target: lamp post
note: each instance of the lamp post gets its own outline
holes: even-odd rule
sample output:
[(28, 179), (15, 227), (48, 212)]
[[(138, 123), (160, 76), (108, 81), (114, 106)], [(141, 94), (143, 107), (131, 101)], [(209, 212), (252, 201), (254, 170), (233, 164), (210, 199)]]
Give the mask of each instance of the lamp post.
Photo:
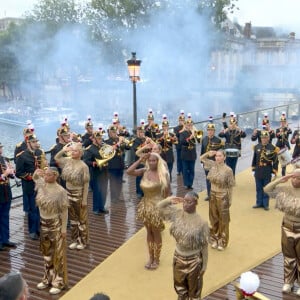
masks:
[(132, 55), (131, 59), (127, 60), (128, 69), (129, 75), (129, 77), (133, 84), (133, 130), (136, 131), (137, 123), (137, 114), (136, 87), (136, 82), (140, 80), (140, 68), (141, 60), (137, 60), (136, 57), (136, 53), (132, 51)]

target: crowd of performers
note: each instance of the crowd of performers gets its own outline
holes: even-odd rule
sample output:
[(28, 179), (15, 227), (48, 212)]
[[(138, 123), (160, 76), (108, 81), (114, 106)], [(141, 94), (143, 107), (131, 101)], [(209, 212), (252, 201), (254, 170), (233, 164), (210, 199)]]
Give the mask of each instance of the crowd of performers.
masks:
[[(224, 113), (222, 130), (216, 134), (216, 126), (211, 118), (208, 122), (205, 131), (197, 130), (190, 114), (186, 116), (182, 110), (178, 117), (178, 124), (171, 132), (168, 119), (164, 116), (160, 125), (154, 122), (154, 113), (149, 109), (146, 124), (143, 120), (132, 137), (120, 122), (118, 114), (114, 113), (113, 123), (109, 126), (107, 132), (100, 125), (95, 131), (90, 116), (85, 124), (86, 133), (81, 136), (72, 132), (66, 118), (58, 129), (56, 143), (50, 150), (50, 160), (47, 159), (31, 125), (23, 130), (24, 140), (16, 145), (14, 156), (15, 169), (8, 159), (2, 155), (3, 146), (0, 142), (0, 251), (17, 245), (9, 240), (9, 214), (12, 197), (10, 181), (21, 179), (23, 194), (23, 209), (28, 218), (28, 234), (32, 240), (40, 240), (40, 247), (44, 260), (44, 275), (42, 281), (36, 285), (39, 290), (50, 287), (49, 294), (57, 294), (67, 287), (66, 244), (67, 222), (70, 226), (71, 242), (67, 247), (72, 250), (83, 250), (89, 245), (88, 211), (87, 206), (88, 191), (92, 191), (92, 210), (95, 215), (105, 215), (109, 213), (106, 204), (109, 190), (111, 203), (120, 201), (125, 167), (125, 151), (131, 149), (135, 156), (134, 162), (127, 168), (127, 174), (136, 177), (136, 197), (140, 199), (137, 212), (137, 218), (142, 221), (146, 229), (149, 259), (144, 268), (155, 271), (159, 266), (162, 243), (161, 231), (165, 229), (164, 220), (171, 222), (170, 232), (176, 241), (173, 267), (174, 287), (179, 299), (200, 299), (203, 283), (203, 275), (206, 269), (208, 243), (214, 249), (221, 251), (225, 250), (229, 242), (230, 209), (238, 159), (241, 155), (242, 139), (246, 137), (246, 132), (238, 126), (238, 121), (233, 112), (228, 119)], [(285, 212), (282, 228), (282, 247), (285, 258), (285, 277), (284, 292), (291, 292), (294, 282), (298, 281), (300, 268), (298, 260), (299, 255), (300, 205), (294, 200), (299, 200), (300, 172), (297, 168), (300, 152), (299, 130), (292, 131), (283, 112), (280, 118), (280, 127), (272, 130), (267, 114), (262, 121), (262, 128), (253, 130), (251, 141), (258, 141), (253, 150), (252, 168), (256, 186), (256, 202), (253, 208), (262, 208), (269, 211), (269, 195), (278, 199), (277, 208)], [(199, 196), (193, 189), (197, 157), (202, 164), (206, 179), (207, 194), (204, 200), (209, 202), (209, 214), (210, 228), (196, 211)], [(172, 195), (171, 186), (173, 167), (176, 156), (177, 176), (182, 176), (184, 186), (187, 192), (183, 198)], [(285, 167), (293, 161), (296, 171), (287, 175)], [(278, 184), (288, 181), (291, 178), (292, 187), (276, 188)], [(271, 181), (278, 174), (279, 160), (281, 164), (281, 178)], [(293, 153), (289, 158), (290, 143), (295, 145)], [(182, 209), (174, 205), (182, 202)], [(197, 151), (197, 144), (200, 148), (200, 157)]]

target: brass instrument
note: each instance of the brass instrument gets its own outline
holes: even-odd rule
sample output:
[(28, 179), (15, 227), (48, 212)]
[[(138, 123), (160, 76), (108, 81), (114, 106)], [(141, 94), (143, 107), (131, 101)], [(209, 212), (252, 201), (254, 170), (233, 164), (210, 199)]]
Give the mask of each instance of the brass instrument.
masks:
[(129, 140), (128, 146), (131, 147), (132, 147), (134, 143), (136, 138), (131, 138), (133, 139)]
[(99, 153), (103, 159), (98, 159), (96, 158), (95, 160), (98, 166), (98, 167), (102, 167), (110, 160), (114, 157), (116, 152), (113, 146), (106, 144), (102, 144), (104, 145), (100, 148)]
[(203, 136), (203, 132), (204, 134), (203, 130), (199, 130), (194, 126), (193, 125), (192, 132), (193, 136), (197, 139), (201, 139)]
[(151, 131), (155, 132), (159, 132), (160, 128), (159, 130), (159, 124), (155, 123), (153, 124), (151, 124)]
[(45, 153), (42, 149), (40, 149), (42, 153), (40, 154), (41, 155), (36, 157), (37, 161), (37, 164), (38, 168), (43, 170), (44, 169), (47, 167), (48, 167), (48, 163)]
[(194, 130), (193, 134), (196, 139), (201, 139), (203, 136), (203, 130)]
[(123, 142), (127, 145), (125, 146), (132, 147), (134, 142), (136, 138), (129, 139), (125, 138), (124, 137)]
[(178, 144), (178, 140), (175, 134), (169, 131), (165, 132), (163, 132), (163, 134), (161, 138), (158, 140), (163, 140), (165, 142), (174, 144)]

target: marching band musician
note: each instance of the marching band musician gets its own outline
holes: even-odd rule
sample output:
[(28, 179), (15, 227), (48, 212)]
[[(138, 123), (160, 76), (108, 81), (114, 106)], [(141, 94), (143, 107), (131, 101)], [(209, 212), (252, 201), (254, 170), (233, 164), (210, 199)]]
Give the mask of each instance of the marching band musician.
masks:
[[(241, 139), (246, 137), (246, 133), (238, 127), (237, 120), (235, 116), (234, 116), (230, 118), (229, 125), (224, 126), (225, 129), (224, 129), (220, 132), (218, 136), (225, 139), (226, 164), (233, 170), (234, 177), (236, 175), (235, 174), (237, 162), (241, 152)], [(237, 150), (229, 153), (229, 149)]]
[(104, 214), (108, 214), (110, 212), (105, 208), (107, 193), (108, 180), (107, 165), (99, 166), (96, 159), (104, 159), (101, 157), (100, 150), (103, 145), (103, 131), (98, 130), (93, 132), (92, 139), (93, 143), (85, 149), (83, 159), (88, 166), (90, 170), (91, 180), (91, 185), (93, 192), (93, 213), (96, 215)]
[(159, 126), (158, 124), (154, 122), (154, 117), (152, 109), (149, 109), (148, 112), (147, 121), (148, 119), (148, 124), (145, 125), (145, 136), (148, 137), (149, 137), (154, 141), (156, 140), (156, 136), (159, 132)]
[[(268, 131), (269, 133), (269, 143), (272, 143), (273, 138), (275, 138), (275, 133), (273, 129), (271, 129), (269, 119), (267, 114), (265, 114), (263, 119), (262, 122), (262, 126), (264, 131)], [(252, 132), (251, 140), (254, 141), (258, 140), (258, 143), (261, 143), (261, 130), (258, 129), (254, 129), (253, 134)]]
[(35, 192), (35, 185), (32, 176), (36, 169), (42, 169), (47, 166), (47, 161), (45, 155), (39, 147), (37, 137), (33, 134), (26, 136), (27, 149), (21, 152), (17, 155), (16, 164), (16, 176), (22, 179), (23, 200), (27, 201), (29, 210), (28, 211), (28, 227), (30, 238), (33, 240), (37, 240), (39, 236), (40, 226), (39, 228), (40, 222), (39, 210), (36, 205), (35, 200), (36, 193)]
[[(82, 137), (81, 134), (79, 134), (75, 132), (71, 131), (71, 128), (68, 122), (68, 120), (67, 116), (65, 116), (62, 121), (61, 124), (61, 128), (65, 128), (70, 134), (70, 141), (76, 142), (80, 142), (82, 141)], [(58, 142), (58, 137), (56, 141)]]
[[(283, 112), (280, 118), (280, 127), (276, 129), (276, 135), (277, 141), (275, 145), (281, 150), (286, 148), (289, 150), (290, 150), (289, 135), (292, 134), (292, 130), (288, 127), (288, 124), (286, 118), (285, 112)], [(286, 172), (286, 166), (282, 166), (281, 169), (281, 175), (284, 176), (285, 176)]]
[[(178, 119), (178, 125), (174, 128), (174, 132), (176, 136), (178, 141), (179, 141), (179, 136), (181, 132), (182, 130), (183, 132), (185, 117), (184, 110), (181, 110)], [(176, 154), (177, 171), (177, 175), (183, 174), (182, 173), (182, 169), (181, 150), (181, 144), (178, 142), (176, 145), (175, 143), (176, 151), (177, 156)]]
[[(132, 149), (134, 151), (135, 155), (135, 160), (136, 162), (139, 158), (139, 157), (136, 153), (137, 151), (145, 145), (146, 140), (145, 135), (145, 131), (144, 126), (142, 121), (141, 124), (141, 125), (137, 127), (137, 131), (136, 133), (137, 135), (133, 142)], [(140, 186), (140, 181), (141, 183), (142, 176), (136, 176), (136, 193), (138, 198), (141, 199), (143, 196), (143, 192)], [(143, 168), (144, 166), (145, 165), (141, 164), (137, 166), (137, 169)]]
[(26, 136), (34, 133), (34, 127), (30, 120), (28, 120), (27, 123), (27, 127), (23, 129), (23, 134), (24, 140), (16, 145), (14, 153), (14, 161), (16, 164), (16, 158), (17, 154), (23, 151), (27, 148)]
[(49, 293), (52, 294), (58, 294), (67, 287), (66, 245), (66, 236), (68, 212), (68, 200), (67, 191), (56, 182), (59, 175), (58, 171), (56, 167), (49, 167), (44, 170), (38, 169), (34, 172), (33, 177), (35, 184), (37, 193), (36, 200), (37, 205), (40, 211), (40, 226), (41, 230), (40, 243), (40, 249), (44, 258), (44, 273), (43, 280), (37, 284), (37, 288), (41, 290), (51, 286)]
[[(50, 166), (53, 167), (57, 167), (59, 174), (60, 176), (62, 172), (62, 170), (54, 158), (57, 153), (62, 150), (64, 146), (70, 142), (70, 133), (67, 129), (66, 127), (62, 127), (57, 130), (57, 143), (51, 147), (50, 152)], [(66, 184), (64, 180), (61, 178), (59, 178), (59, 181), (62, 187), (66, 188)], [(63, 154), (66, 156), (67, 156), (67, 154)]]
[(174, 155), (173, 146), (174, 144), (178, 144), (178, 140), (175, 134), (169, 132), (169, 122), (166, 115), (163, 115), (162, 126), (162, 133), (158, 134), (156, 137), (156, 142), (161, 145), (162, 148), (161, 157), (166, 161), (168, 168), (170, 176), (170, 181), (172, 181), (172, 173), (174, 161)]
[(293, 151), (292, 158), (295, 159), (299, 157), (300, 155), (300, 138), (299, 129), (298, 129), (294, 131), (291, 139), (291, 144), (295, 145)]
[(86, 148), (90, 145), (91, 145), (93, 141), (92, 142), (93, 134), (93, 125), (92, 121), (91, 116), (88, 116), (87, 121), (85, 123), (85, 131), (86, 131), (82, 136), (82, 144), (84, 148)]
[(109, 127), (109, 138), (105, 142), (105, 143), (114, 147), (116, 153), (113, 158), (109, 160), (108, 164), (109, 186), (110, 184), (111, 200), (113, 202), (117, 202), (120, 197), (122, 189), (122, 182), (125, 164), (124, 159), (124, 154), (123, 156), (125, 150), (129, 150), (130, 148), (125, 142), (125, 137), (117, 135), (117, 127), (113, 125)]
[[(207, 152), (214, 150), (216, 151), (223, 148), (223, 143), (221, 139), (216, 136), (215, 135), (215, 125), (212, 120), (212, 117), (210, 117), (210, 121), (207, 125), (207, 134), (202, 140), (200, 155), (202, 155)], [(210, 182), (207, 178), (208, 172), (209, 174), (209, 170), (208, 166), (204, 164), (203, 168), (204, 168), (205, 173), (206, 177), (207, 195), (204, 200), (209, 202), (210, 198), (211, 186)], [(215, 160), (215, 156), (210, 156), (212, 157), (208, 157), (208, 159), (213, 160)]]
[[(62, 150), (57, 153), (54, 158), (62, 169), (62, 177), (66, 182), (66, 188), (68, 193), (69, 207), (69, 212), (68, 210), (71, 232), (71, 238), (72, 242), (69, 246), (70, 250), (76, 249), (80, 250), (85, 249), (88, 243), (89, 234), (88, 229), (88, 214), (87, 205), (88, 189), (90, 176), (88, 167), (81, 159), (83, 152), (82, 144), (74, 142), (70, 146), (70, 144), (65, 145)], [(65, 157), (65, 153), (70, 153), (71, 156)]]
[[(17, 156), (19, 153), (27, 149), (27, 144), (26, 137), (34, 133), (34, 128), (32, 123), (30, 122), (32, 121), (27, 121), (27, 127), (23, 129), (23, 134), (24, 140), (16, 145), (14, 152), (14, 162), (16, 165)], [(28, 199), (22, 195), (23, 201), (23, 211), (27, 214), (29, 209), (28, 204)]]
[(189, 113), (185, 123), (184, 130), (180, 134), (179, 141), (181, 145), (181, 156), (183, 168), (183, 179), (184, 185), (186, 189), (193, 189), (193, 184), (195, 172), (195, 162), (197, 157), (196, 148), (196, 143), (201, 143), (201, 136), (198, 137), (193, 127), (193, 121)]
[(120, 136), (129, 137), (130, 135), (130, 134), (127, 130), (125, 126), (121, 125), (118, 112), (114, 112), (114, 114), (113, 125), (117, 127), (117, 135)]
[(3, 251), (5, 247), (14, 247), (17, 245), (9, 240), (10, 235), (9, 216), (11, 206), (12, 194), (10, 185), (9, 178), (13, 178), (14, 170), (10, 165), (9, 160), (5, 157), (3, 157), (3, 146), (0, 142), (0, 251)]
[(256, 203), (252, 208), (264, 208), (265, 211), (269, 210), (269, 196), (264, 191), (264, 187), (271, 182), (272, 174), (277, 175), (278, 169), (278, 155), (279, 149), (269, 142), (269, 131), (261, 131), (261, 142), (254, 146), (254, 152), (252, 162), (252, 170), (254, 174), (256, 186)]

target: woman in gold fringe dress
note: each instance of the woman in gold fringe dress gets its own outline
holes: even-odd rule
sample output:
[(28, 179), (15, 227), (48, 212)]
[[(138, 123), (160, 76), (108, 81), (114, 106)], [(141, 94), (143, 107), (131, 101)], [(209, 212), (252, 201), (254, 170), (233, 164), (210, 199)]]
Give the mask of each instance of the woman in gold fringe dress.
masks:
[[(235, 181), (232, 169), (225, 164), (226, 156), (224, 150), (221, 149), (217, 151), (210, 151), (200, 156), (200, 160), (205, 164), (205, 168), (209, 170), (207, 177), (211, 184), (211, 197), (209, 203), (209, 216), (211, 228), (210, 229), (210, 237), (211, 247), (220, 251), (224, 250), (227, 247), (229, 239), (229, 230), (230, 214), (229, 209), (231, 205), (232, 197), (232, 189), (235, 183)], [(212, 157), (215, 156), (215, 161), (208, 159), (208, 157)]]
[(37, 286), (38, 289), (44, 289), (51, 285), (50, 294), (56, 294), (60, 293), (62, 289), (66, 288), (67, 284), (66, 248), (66, 233), (68, 210), (68, 200), (66, 190), (57, 183), (57, 179), (59, 174), (57, 168), (51, 167), (44, 170), (38, 169), (33, 173), (33, 178), (37, 192), (36, 203), (40, 211), (40, 247), (42, 254), (44, 257), (44, 276), (42, 281)]
[[(89, 182), (90, 178), (88, 166), (81, 160), (83, 153), (83, 149), (81, 143), (74, 143), (65, 145), (62, 150), (57, 153), (54, 157), (60, 168), (62, 168), (62, 179), (66, 181), (66, 188), (68, 193), (69, 205), (69, 217), (71, 229), (71, 236), (72, 242), (69, 246), (70, 249), (75, 249), (80, 250), (85, 249), (88, 243), (89, 232), (88, 231), (88, 219), (87, 202)], [(64, 153), (70, 153), (68, 157), (64, 157)]]
[[(145, 266), (146, 269), (155, 269), (158, 267), (159, 263), (160, 254), (162, 246), (162, 241), (161, 232), (165, 227), (162, 219), (159, 215), (159, 212), (157, 207), (157, 203), (168, 196), (170, 192), (170, 179), (168, 171), (162, 158), (156, 153), (146, 153), (128, 168), (127, 173), (128, 175), (137, 176), (143, 176), (140, 184), (142, 191), (143, 189), (144, 196), (138, 206), (137, 219), (142, 220), (147, 231), (147, 240), (149, 255), (149, 260)], [(137, 170), (137, 166), (145, 162), (145, 167)]]

